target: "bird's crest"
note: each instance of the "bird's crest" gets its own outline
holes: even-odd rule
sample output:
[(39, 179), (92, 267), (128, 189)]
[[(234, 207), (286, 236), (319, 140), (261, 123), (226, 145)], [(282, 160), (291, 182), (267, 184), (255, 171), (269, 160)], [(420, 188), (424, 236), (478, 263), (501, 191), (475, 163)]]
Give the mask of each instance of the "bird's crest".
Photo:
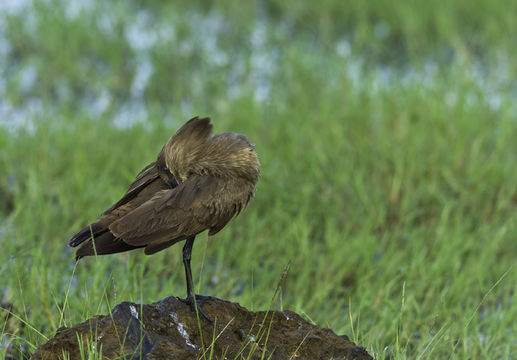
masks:
[(184, 124), (169, 140), (162, 149), (167, 167), (172, 171), (174, 175), (180, 178), (184, 177), (182, 169), (188, 169), (198, 156), (203, 149), (210, 136), (213, 127), (210, 122), (210, 118), (204, 118), (194, 117)]

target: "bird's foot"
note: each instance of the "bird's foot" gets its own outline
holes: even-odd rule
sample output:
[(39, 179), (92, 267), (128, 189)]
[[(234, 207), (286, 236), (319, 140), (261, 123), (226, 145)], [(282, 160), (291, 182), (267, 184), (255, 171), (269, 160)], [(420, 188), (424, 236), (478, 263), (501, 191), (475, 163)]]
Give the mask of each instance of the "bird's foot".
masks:
[(215, 298), (211, 296), (198, 295), (195, 295), (195, 300), (193, 296), (187, 296), (187, 298), (181, 300), (191, 306), (193, 311), (196, 312), (196, 307), (197, 309), (197, 313), (200, 317), (209, 322), (214, 322), (214, 320), (205, 313), (201, 307), (201, 305), (205, 302), (210, 299), (211, 299)]

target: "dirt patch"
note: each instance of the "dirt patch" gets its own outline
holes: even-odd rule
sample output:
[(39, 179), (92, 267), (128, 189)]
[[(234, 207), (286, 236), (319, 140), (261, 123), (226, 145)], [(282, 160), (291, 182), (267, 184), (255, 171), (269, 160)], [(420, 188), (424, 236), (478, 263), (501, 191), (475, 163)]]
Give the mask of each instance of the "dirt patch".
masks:
[(251, 312), (237, 304), (213, 298), (203, 303), (203, 308), (207, 314), (215, 319), (214, 323), (203, 321), (198, 322), (195, 314), (189, 306), (176, 297), (168, 297), (158, 302), (146, 305), (124, 302), (116, 306), (109, 315), (93, 317), (85, 322), (71, 328), (60, 328), (51, 340), (37, 349), (31, 359), (39, 359), (50, 360), (63, 358), (64, 353), (69, 354), (69, 360), (81, 359), (81, 347), (84, 355), (87, 348), (101, 350), (104, 358), (147, 359), (205, 359), (235, 359), (372, 359), (364, 349), (349, 341), (346, 335), (338, 336), (332, 330), (320, 328), (309, 323), (292, 311)]

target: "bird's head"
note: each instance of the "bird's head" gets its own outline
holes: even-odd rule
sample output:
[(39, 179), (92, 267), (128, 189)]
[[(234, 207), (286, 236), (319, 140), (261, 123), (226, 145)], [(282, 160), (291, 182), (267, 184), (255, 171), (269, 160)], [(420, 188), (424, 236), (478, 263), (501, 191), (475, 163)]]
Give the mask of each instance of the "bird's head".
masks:
[(181, 183), (180, 179), (175, 177), (169, 169), (165, 161), (165, 158), (162, 151), (159, 156), (155, 164), (158, 173), (161, 179), (166, 183), (172, 188), (173, 188), (180, 184)]
[(195, 117), (183, 125), (169, 140), (162, 149), (158, 158), (157, 164), (160, 175), (167, 182), (171, 181), (171, 177), (182, 183), (193, 175), (210, 175), (220, 177), (240, 177), (254, 183), (258, 180), (259, 172), (259, 162), (253, 144), (243, 135), (232, 133), (224, 133), (210, 137), (212, 126), (209, 118), (201, 118)]

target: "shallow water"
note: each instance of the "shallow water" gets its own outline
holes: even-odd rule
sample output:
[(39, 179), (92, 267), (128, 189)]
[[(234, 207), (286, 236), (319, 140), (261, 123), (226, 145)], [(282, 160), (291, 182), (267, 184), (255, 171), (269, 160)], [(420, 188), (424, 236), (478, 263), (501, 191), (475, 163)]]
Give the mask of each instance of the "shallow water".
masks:
[[(258, 11), (251, 30), (245, 34), (242, 44), (223, 45), (228, 25), (225, 18), (215, 11), (204, 14), (192, 12), (163, 19), (154, 17), (151, 13), (141, 10), (124, 19), (124, 40), (130, 46), (132, 53), (133, 73), (128, 97), (121, 97), (102, 86), (85, 89), (78, 96), (71, 89), (72, 84), (57, 79), (53, 86), (56, 92), (55, 101), (45, 101), (31, 92), (45, 74), (35, 66), (39, 56), (27, 53), (28, 60), (23, 57), (13, 64), (12, 48), (7, 35), (7, 16), (23, 16), (23, 21), (19, 25), (35, 38), (39, 36), (35, 25), (41, 20), (31, 0), (11, 0), (0, 3), (0, 125), (14, 132), (23, 129), (29, 132), (34, 131), (40, 117), (58, 116), (63, 102), (73, 102), (76, 113), (84, 113), (94, 119), (107, 116), (117, 128), (125, 128), (140, 124), (146, 124), (149, 114), (145, 93), (153, 79), (156, 69), (156, 51), (165, 46), (172, 46), (180, 54), (187, 55), (198, 52), (202, 60), (202, 71), (209, 73), (221, 73), (226, 79), (226, 93), (213, 95), (220, 99), (232, 100), (247, 92), (252, 91), (254, 103), (266, 106), (272, 99), (272, 88), (280, 86), (276, 79), (285, 69), (279, 66), (279, 60), (286, 56), (284, 50), (274, 39), (275, 32), (281, 31), (281, 25), (273, 24), (267, 17), (264, 11)], [(499, 110), (505, 105), (513, 114), (517, 114), (517, 84), (512, 78), (508, 64), (509, 58), (502, 51), (497, 65), (489, 68), (478, 62), (463, 63), (459, 60), (447, 65), (441, 64), (431, 58), (421, 61), (422, 66), (380, 64), (368, 65), (365, 57), (352, 51), (353, 45), (344, 36), (329, 53), (322, 54), (320, 64), (313, 44), (299, 40), (297, 46), (315, 59), (318, 67), (332, 65), (337, 76), (329, 78), (329, 86), (340, 81), (339, 74), (344, 74), (352, 85), (350, 90), (357, 94), (367, 92), (370, 96), (396, 89), (444, 89), (447, 76), (456, 76), (460, 81), (470, 83), (466, 94), (460, 83), (445, 90), (444, 103), (449, 106), (454, 106), (462, 96), (466, 96), (466, 105), (484, 102), (493, 110)], [(93, 18), (98, 29), (108, 37), (112, 32), (116, 21), (106, 13), (118, 14), (114, 4), (101, 4), (91, 0), (63, 2), (65, 16), (71, 21), (79, 17)], [(176, 106), (185, 118), (197, 113), (191, 101), (185, 98)], [(389, 25), (380, 22), (375, 28), (374, 35), (381, 40), (390, 34)], [(195, 93), (204, 94), (203, 83), (194, 79), (191, 86)], [(185, 35), (179, 36), (180, 29)], [(103, 75), (99, 75), (101, 85)], [(19, 85), (12, 86), (13, 81)]]

